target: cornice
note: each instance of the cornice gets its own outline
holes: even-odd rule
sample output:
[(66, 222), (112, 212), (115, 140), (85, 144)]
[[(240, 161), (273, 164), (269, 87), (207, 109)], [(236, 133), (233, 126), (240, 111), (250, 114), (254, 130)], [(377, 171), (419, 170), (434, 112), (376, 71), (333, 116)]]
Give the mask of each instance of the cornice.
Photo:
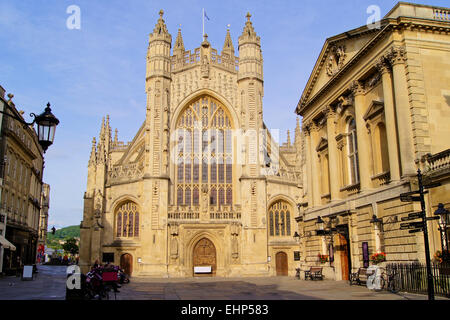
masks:
[(326, 55), (331, 47), (330, 43), (326, 44), (330, 47), (321, 54), (321, 60), (311, 75), (310, 79), (308, 82), (304, 92), (297, 105), (295, 112), (301, 116), (305, 109), (326, 92), (328, 92), (330, 87), (339, 79), (354, 65), (365, 56), (367, 52), (386, 36), (387, 33), (391, 31), (412, 30), (417, 30), (422, 31), (448, 34), (450, 31), (450, 21), (407, 17), (399, 17), (397, 18), (386, 18), (381, 21), (382, 28), (380, 32), (371, 40), (326, 83), (313, 97), (309, 97), (311, 91), (316, 81), (325, 61)]

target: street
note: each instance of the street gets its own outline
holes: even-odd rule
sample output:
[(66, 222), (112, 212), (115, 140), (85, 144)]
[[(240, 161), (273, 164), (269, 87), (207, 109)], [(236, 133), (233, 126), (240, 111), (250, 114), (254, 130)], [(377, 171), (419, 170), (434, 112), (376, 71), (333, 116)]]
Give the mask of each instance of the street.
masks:
[[(298, 280), (291, 277), (243, 278), (142, 278), (132, 277), (129, 284), (122, 285), (115, 298), (119, 300), (427, 300), (427, 295), (404, 293), (393, 294), (387, 291), (377, 292), (371, 291), (363, 286), (349, 286), (348, 282), (327, 280), (319, 281), (312, 281)], [(38, 273), (33, 281), (22, 281), (20, 277), (6, 277), (0, 278), (0, 300), (65, 300), (66, 266), (46, 266), (38, 266)], [(436, 300), (449, 300), (442, 297), (436, 297)], [(111, 293), (111, 300), (115, 295)]]

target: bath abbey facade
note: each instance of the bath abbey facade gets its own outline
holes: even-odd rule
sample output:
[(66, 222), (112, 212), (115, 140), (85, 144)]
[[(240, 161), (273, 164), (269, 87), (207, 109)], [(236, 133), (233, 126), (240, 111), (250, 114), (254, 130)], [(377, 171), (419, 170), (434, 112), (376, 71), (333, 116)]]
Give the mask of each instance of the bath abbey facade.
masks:
[(98, 141), (94, 137), (88, 167), (88, 178), (84, 201), (84, 212), (81, 228), (80, 266), (84, 272), (97, 261), (119, 263), (129, 274), (161, 277), (294, 275), (298, 256), (298, 243), (294, 235), (296, 231), (297, 204), (301, 199), (302, 162), (300, 150), (302, 146), (300, 126), (297, 122), (292, 144), (288, 131), (288, 141), (279, 146), (275, 136), (263, 123), (263, 60), (260, 42), (248, 14), (242, 34), (239, 38), (237, 55), (228, 29), (221, 53), (212, 48), (205, 35), (200, 47), (192, 51), (185, 50), (180, 29), (174, 43), (164, 21), (162, 12), (150, 36), (146, 64), (146, 117), (133, 140), (126, 144), (120, 141), (116, 130), (113, 136), (108, 117), (102, 122)]

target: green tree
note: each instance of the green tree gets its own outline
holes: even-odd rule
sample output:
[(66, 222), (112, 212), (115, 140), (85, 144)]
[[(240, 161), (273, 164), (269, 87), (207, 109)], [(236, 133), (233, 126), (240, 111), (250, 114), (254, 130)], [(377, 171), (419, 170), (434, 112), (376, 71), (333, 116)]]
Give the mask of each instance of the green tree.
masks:
[(70, 238), (66, 240), (66, 241), (62, 246), (65, 252), (68, 252), (72, 254), (73, 255), (77, 254), (79, 252), (79, 248), (77, 244), (76, 243), (77, 240), (74, 238)]

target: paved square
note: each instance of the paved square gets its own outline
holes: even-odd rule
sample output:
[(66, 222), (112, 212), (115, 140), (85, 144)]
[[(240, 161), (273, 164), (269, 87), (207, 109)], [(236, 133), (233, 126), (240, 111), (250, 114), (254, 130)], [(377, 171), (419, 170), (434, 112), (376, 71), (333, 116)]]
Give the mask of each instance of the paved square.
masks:
[[(330, 280), (316, 281), (297, 280), (291, 277), (240, 278), (156, 278), (132, 277), (130, 283), (122, 286), (116, 296), (116, 300), (427, 300), (427, 296), (407, 293), (392, 294), (386, 291), (378, 292), (371, 291), (362, 286), (351, 286), (345, 281), (334, 281)], [(6, 277), (0, 278), (0, 300), (65, 300), (66, 266), (38, 266), (39, 272), (34, 281), (21, 281), (20, 277)], [(437, 300), (448, 300), (448, 299), (436, 296)], [(114, 295), (110, 296), (114, 300)]]

